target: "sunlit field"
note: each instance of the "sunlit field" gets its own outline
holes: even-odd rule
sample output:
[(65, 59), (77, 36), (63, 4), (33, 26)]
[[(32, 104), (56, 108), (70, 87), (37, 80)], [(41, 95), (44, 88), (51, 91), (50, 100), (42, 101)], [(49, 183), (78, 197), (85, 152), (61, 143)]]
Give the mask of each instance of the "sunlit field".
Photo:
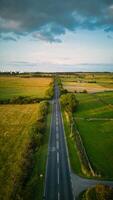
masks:
[(8, 200), (12, 197), (10, 197), (14, 189), (20, 180), (20, 177), (23, 176), (24, 170), (25, 165), (26, 167), (26, 159), (27, 153), (31, 139), (32, 126), (36, 121), (38, 117), (38, 112), (39, 108), (38, 104), (33, 104), (28, 105), (4, 105), (0, 106), (0, 199)]
[(109, 91), (113, 91), (113, 74), (111, 73), (78, 73), (76, 74), (65, 76), (62, 78), (62, 81), (64, 89), (66, 89), (70, 92), (83, 92), (85, 90), (90, 93), (100, 92)]
[(112, 88), (107, 88), (103, 86), (99, 85), (95, 83), (77, 83), (69, 82), (65, 82), (64, 85), (64, 89), (66, 89), (70, 92), (83, 92), (85, 90), (90, 93), (100, 92), (113, 90)]
[[(113, 86), (113, 73), (78, 73), (76, 74), (68, 75), (64, 75), (61, 77), (63, 88), (68, 90), (70, 92), (74, 92), (78, 101), (79, 102), (75, 112), (73, 114), (78, 129), (83, 143), (89, 159), (92, 167), (95, 172), (99, 177), (107, 179), (113, 179), (113, 144), (112, 146), (113, 140), (113, 90), (112, 92)], [(84, 173), (81, 169), (81, 162), (78, 155), (78, 151), (74, 141), (70, 136), (70, 131), (66, 130), (70, 157), (71, 161), (72, 168), (74, 172), (80, 175), (84, 175)], [(69, 127), (66, 129), (70, 129), (70, 126), (64, 116), (65, 127)]]
[[(76, 112), (75, 113), (75, 117), (77, 125), (78, 128), (84, 144), (90, 160), (93, 167), (95, 171), (103, 177), (111, 179), (112, 178), (113, 180), (113, 172), (112, 168), (113, 164), (113, 144), (112, 146), (113, 140), (113, 109), (110, 105), (103, 102), (98, 98), (98, 95), (96, 96), (92, 94), (77, 94), (77, 99), (79, 100), (79, 104)], [(112, 100), (113, 93), (109, 92), (109, 100), (110, 98), (110, 93), (111, 95), (111, 100), (113, 104), (113, 98)], [(106, 99), (104, 99), (104, 94), (103, 92), (103, 97), (101, 92), (101, 96), (102, 100), (106, 102)]]
[(3, 99), (9, 99), (20, 96), (24, 96), (34, 98), (46, 98), (46, 92), (48, 88), (50, 83), (52, 82), (52, 78), (30, 78), (24, 78), (8, 76), (4, 77), (0, 76), (0, 100)]

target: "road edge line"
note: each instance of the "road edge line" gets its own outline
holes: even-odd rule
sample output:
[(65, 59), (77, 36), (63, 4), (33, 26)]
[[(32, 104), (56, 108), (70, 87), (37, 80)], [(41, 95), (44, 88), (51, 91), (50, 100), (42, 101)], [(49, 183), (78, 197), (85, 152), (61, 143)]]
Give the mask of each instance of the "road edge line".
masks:
[(71, 174), (71, 166), (70, 162), (68, 149), (66, 135), (64, 126), (63, 115), (62, 117), (61, 105), (59, 101), (61, 115), (62, 122), (63, 128), (63, 133), (64, 131), (63, 135), (64, 133), (64, 139), (66, 147), (67, 156), (69, 168), (70, 178), (72, 190), (73, 197), (75, 200), (74, 192), (72, 179)]
[(50, 141), (52, 130), (52, 121), (53, 107), (53, 101), (52, 99), (52, 103), (51, 116), (50, 129), (49, 133), (50, 131), (49, 136), (48, 149), (47, 147), (48, 150), (46, 164), (46, 170), (44, 184), (44, 190), (43, 197), (45, 197), (46, 191), (46, 185), (47, 173), (48, 163), (49, 151)]

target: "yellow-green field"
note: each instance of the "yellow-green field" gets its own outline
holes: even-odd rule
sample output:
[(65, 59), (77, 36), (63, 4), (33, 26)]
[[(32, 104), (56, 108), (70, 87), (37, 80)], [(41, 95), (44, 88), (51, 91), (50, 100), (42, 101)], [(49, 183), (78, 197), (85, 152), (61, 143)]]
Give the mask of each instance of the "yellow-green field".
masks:
[(20, 96), (25, 96), (33, 98), (45, 98), (46, 96), (46, 92), (48, 88), (50, 83), (52, 82), (52, 78), (24, 78), (9, 76), (0, 76), (0, 100), (5, 99), (9, 99)]
[(33, 104), (28, 105), (4, 105), (0, 106), (0, 199), (7, 200), (11, 199), (10, 195), (11, 195), (15, 186), (17, 185), (20, 178), (23, 172), (23, 165), (24, 167), (26, 161), (25, 159), (27, 152), (26, 152), (29, 146), (30, 142), (30, 132), (31, 134), (33, 124), (35, 123), (38, 117), (38, 112), (39, 108), (38, 104)]
[(82, 91), (87, 90), (87, 92), (91, 93), (95, 92), (93, 93), (98, 92), (109, 91), (113, 91), (113, 88), (109, 88), (108, 86), (108, 88), (104, 86), (94, 83), (87, 83), (73, 82), (64, 82), (63, 85), (64, 89), (66, 89), (70, 92), (76, 92), (74, 91), (79, 92), (84, 92)]
[(66, 89), (70, 92), (83, 92), (85, 90), (90, 93), (109, 91), (113, 91), (113, 74), (111, 73), (77, 73), (75, 74), (66, 76), (66, 74), (62, 79), (62, 81), (64, 89)]

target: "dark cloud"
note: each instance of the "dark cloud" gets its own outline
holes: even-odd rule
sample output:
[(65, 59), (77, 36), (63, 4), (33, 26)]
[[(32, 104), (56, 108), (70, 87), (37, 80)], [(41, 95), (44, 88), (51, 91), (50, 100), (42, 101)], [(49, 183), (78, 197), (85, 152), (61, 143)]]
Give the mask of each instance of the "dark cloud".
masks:
[(0, 0), (0, 33), (6, 33), (13, 32), (19, 35), (23, 35), (32, 34), (35, 39), (39, 38), (40, 39), (52, 42), (62, 42), (59, 38), (60, 35), (65, 34), (66, 30), (74, 31), (79, 28), (82, 29), (94, 30), (100, 28), (108, 32), (113, 30), (113, 0), (84, 0), (86, 1), (80, 0), (42, 0)]

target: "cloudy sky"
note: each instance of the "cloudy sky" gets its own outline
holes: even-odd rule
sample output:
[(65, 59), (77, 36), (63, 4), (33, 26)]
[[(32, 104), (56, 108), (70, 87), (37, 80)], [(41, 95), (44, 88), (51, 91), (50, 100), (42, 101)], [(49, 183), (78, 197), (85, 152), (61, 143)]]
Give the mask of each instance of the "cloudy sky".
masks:
[(73, 66), (80, 64), (113, 64), (113, 0), (0, 0), (0, 67), (4, 67), (11, 66), (13, 70), (18, 66), (20, 69), (24, 66), (25, 69), (28, 65), (31, 72), (34, 66), (36, 70), (53, 70), (60, 69), (66, 70), (66, 67)]

